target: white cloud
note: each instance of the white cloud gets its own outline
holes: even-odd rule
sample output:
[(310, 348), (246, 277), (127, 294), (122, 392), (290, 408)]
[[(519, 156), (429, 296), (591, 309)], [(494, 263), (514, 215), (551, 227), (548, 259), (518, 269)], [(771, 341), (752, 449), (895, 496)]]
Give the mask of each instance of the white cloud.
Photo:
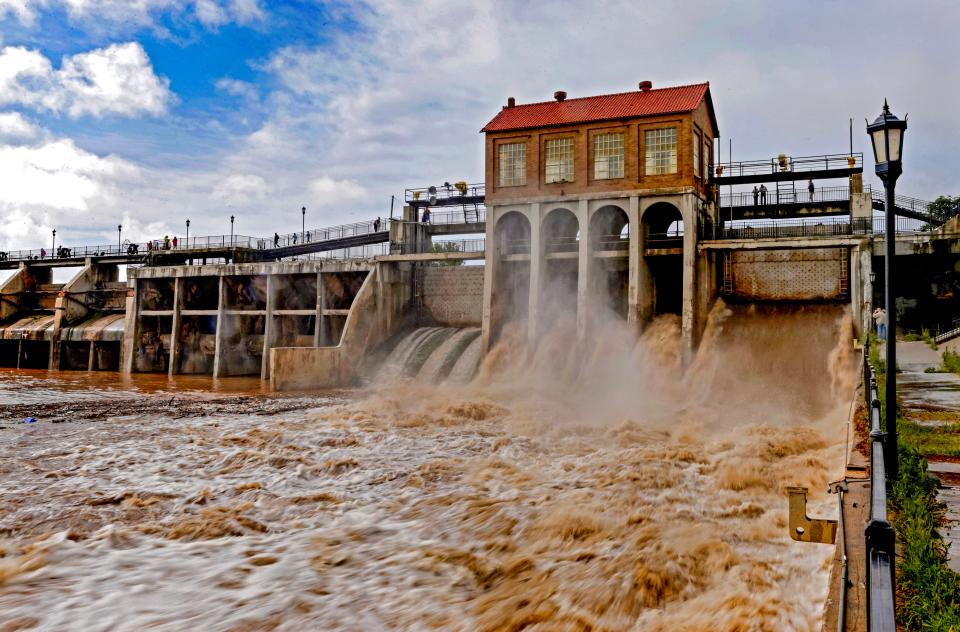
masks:
[(0, 0), (0, 19), (12, 14), (21, 24), (32, 26), (39, 11), (63, 7), (73, 22), (82, 22), (96, 30), (103, 30), (106, 26), (120, 27), (157, 25), (157, 17), (161, 14), (170, 14), (178, 16), (192, 16), (207, 28), (214, 29), (231, 21), (244, 25), (265, 20), (267, 16), (257, 0)]
[(0, 20), (9, 14), (13, 15), (22, 23), (28, 25), (32, 24), (36, 16), (33, 9), (31, 0), (0, 0)]
[(216, 28), (228, 22), (229, 18), (226, 11), (218, 3), (213, 0), (196, 0), (195, 7), (195, 12), (198, 19), (203, 25), (209, 28)]
[(266, 15), (258, 0), (231, 0), (230, 5), (231, 11), (234, 18), (239, 24), (247, 24), (262, 21), (266, 19)]
[(211, 195), (214, 200), (230, 203), (247, 203), (264, 199), (269, 192), (269, 188), (263, 177), (246, 173), (245, 175), (231, 175), (220, 182), (215, 186)]
[(34, 140), (41, 135), (41, 131), (38, 126), (18, 112), (0, 112), (0, 144), (6, 144), (13, 145), (28, 141)]
[(139, 43), (131, 42), (64, 57), (60, 68), (55, 70), (49, 60), (39, 52), (21, 47), (6, 47), (0, 50), (0, 104), (14, 104), (66, 113), (75, 118), (88, 114), (97, 117), (112, 114), (131, 116), (142, 114), (160, 115), (174, 98), (169, 89), (169, 81), (155, 74), (145, 51)]
[(257, 99), (259, 95), (256, 86), (252, 83), (234, 79), (227, 77), (218, 80), (215, 85), (218, 90), (232, 96), (253, 100)]
[(322, 176), (310, 181), (309, 189), (314, 198), (316, 205), (323, 207), (330, 207), (338, 204), (355, 202), (364, 200), (368, 195), (368, 191), (361, 185), (353, 181), (344, 179), (340, 180), (327, 176)]

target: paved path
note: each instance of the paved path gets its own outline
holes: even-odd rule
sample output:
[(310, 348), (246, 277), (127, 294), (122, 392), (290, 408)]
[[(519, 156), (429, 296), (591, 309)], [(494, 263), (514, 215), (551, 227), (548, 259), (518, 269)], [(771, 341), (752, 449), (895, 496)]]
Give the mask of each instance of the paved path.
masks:
[[(939, 368), (941, 363), (941, 351), (934, 351), (924, 342), (899, 342), (897, 346), (897, 359), (902, 372), (898, 376), (898, 394), (905, 407), (904, 416), (919, 424), (937, 423), (917, 420), (911, 415), (912, 411), (937, 409), (960, 412), (960, 376), (953, 373), (924, 373), (927, 367)], [(928, 459), (928, 471), (940, 479), (942, 487), (938, 492), (938, 499), (946, 505), (945, 526), (939, 530), (945, 541), (951, 544), (948, 563), (955, 572), (960, 572), (960, 463), (955, 459), (938, 458), (932, 454)]]

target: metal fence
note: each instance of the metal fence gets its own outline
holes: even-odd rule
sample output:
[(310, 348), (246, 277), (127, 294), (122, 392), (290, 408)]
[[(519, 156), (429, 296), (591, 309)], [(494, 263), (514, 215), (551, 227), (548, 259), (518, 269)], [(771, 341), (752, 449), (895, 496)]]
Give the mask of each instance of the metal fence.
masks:
[[(460, 198), (485, 196), (485, 183), (451, 183), (447, 182), (440, 186), (405, 189), (404, 199), (408, 203), (415, 202), (437, 204), (455, 204), (459, 202)], [(462, 185), (459, 189), (456, 184)]]
[(895, 595), (895, 533), (888, 519), (885, 450), (885, 434), (881, 429), (881, 413), (875, 372), (869, 361), (868, 346), (864, 345), (863, 359), (864, 373), (863, 378), (866, 403), (870, 418), (870, 447), (871, 481), (870, 518), (865, 530), (867, 573), (867, 605), (868, 629), (872, 632), (896, 632), (894, 599)]
[(805, 186), (795, 190), (785, 191), (769, 190), (763, 198), (759, 192), (755, 194), (751, 191), (738, 192), (720, 196), (720, 208), (724, 209), (734, 207), (772, 207), (784, 204), (819, 204), (833, 202), (849, 202), (850, 194), (849, 187), (826, 187), (816, 188), (812, 196)]
[(464, 224), (473, 224), (484, 223), (486, 220), (486, 208), (480, 205), (478, 208), (468, 207), (459, 210), (451, 211), (431, 211), (428, 217), (429, 218), (427, 223), (439, 225)]
[(717, 164), (717, 177), (733, 177), (750, 176), (786, 172), (808, 172), (837, 169), (863, 168), (863, 156), (861, 151), (851, 154), (831, 154), (795, 157), (784, 155), (762, 160), (746, 161), (737, 161)]
[[(831, 217), (793, 219), (739, 220), (731, 223), (720, 225), (710, 222), (704, 222), (700, 228), (700, 238), (706, 240), (738, 240), (809, 237), (864, 236), (877, 234), (882, 235), (885, 231), (885, 217), (853, 218), (846, 216)], [(930, 232), (930, 227), (919, 220), (905, 217), (895, 217), (895, 233), (900, 234), (918, 234)]]

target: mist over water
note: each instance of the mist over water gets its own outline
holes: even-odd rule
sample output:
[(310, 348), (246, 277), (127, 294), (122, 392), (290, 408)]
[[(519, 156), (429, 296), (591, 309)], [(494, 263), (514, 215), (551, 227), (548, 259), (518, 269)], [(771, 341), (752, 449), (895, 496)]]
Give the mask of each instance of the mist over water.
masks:
[(529, 350), (508, 326), (481, 364), (477, 330), (417, 329), (398, 344), (367, 391), (345, 405), (318, 400), (316, 408), (270, 416), (222, 414), (212, 417), (129, 417), (96, 423), (22, 426), (0, 432), (0, 536), (0, 625), (33, 625), (40, 629), (299, 630), (306, 629), (597, 630), (806, 630), (819, 628), (832, 547), (791, 542), (787, 530), (786, 485), (807, 485), (816, 515), (832, 515), (824, 487), (842, 474), (844, 425), (853, 382), (850, 317), (842, 306), (757, 307), (716, 307), (693, 365), (682, 371), (678, 319), (665, 316), (650, 325), (639, 341), (614, 322), (603, 324), (587, 350), (574, 346), (572, 327), (560, 322)]

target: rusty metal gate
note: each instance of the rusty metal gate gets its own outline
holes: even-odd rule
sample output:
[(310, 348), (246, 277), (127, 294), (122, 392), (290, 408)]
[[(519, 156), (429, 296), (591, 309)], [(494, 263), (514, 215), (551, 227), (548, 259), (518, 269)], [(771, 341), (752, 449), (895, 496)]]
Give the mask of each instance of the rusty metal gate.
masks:
[(724, 294), (751, 300), (775, 301), (780, 300), (794, 301), (801, 300), (841, 300), (849, 297), (849, 264), (848, 247), (782, 250), (738, 250), (729, 252), (723, 259), (723, 277), (722, 290)]

